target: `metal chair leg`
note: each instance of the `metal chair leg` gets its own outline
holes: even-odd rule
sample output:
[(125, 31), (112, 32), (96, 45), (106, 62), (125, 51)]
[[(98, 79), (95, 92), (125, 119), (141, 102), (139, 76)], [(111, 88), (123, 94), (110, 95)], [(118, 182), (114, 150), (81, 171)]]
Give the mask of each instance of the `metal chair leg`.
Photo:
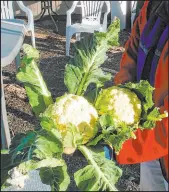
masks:
[(50, 12), (50, 7), (49, 9), (50, 5), (49, 1), (47, 1), (48, 6), (47, 7), (48, 12), (55, 26), (56, 30), (56, 32), (58, 32), (58, 28), (56, 23)]
[(59, 15), (53, 11), (52, 6), (52, 2), (50, 1), (41, 1), (41, 5), (42, 9), (40, 14), (35, 19), (34, 17), (34, 21), (39, 21), (44, 15), (47, 10), (49, 15), (50, 15), (51, 19), (55, 26), (56, 30), (57, 33), (58, 31), (58, 27), (52, 15), (51, 14), (52, 11), (55, 15)]
[(52, 1), (49, 1), (50, 5), (50, 8), (51, 12), (58, 16), (59, 14), (54, 11), (53, 10), (52, 5)]

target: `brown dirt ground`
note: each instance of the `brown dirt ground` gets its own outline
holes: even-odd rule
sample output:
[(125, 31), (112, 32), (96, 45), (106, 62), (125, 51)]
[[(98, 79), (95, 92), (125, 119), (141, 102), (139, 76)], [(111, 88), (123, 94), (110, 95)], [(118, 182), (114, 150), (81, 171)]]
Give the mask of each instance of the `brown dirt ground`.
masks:
[[(63, 81), (65, 65), (69, 59), (69, 58), (65, 56), (65, 28), (66, 24), (64, 20), (57, 22), (59, 29), (59, 33), (56, 34), (54, 31), (54, 27), (52, 22), (49, 18), (41, 21), (35, 22), (35, 28), (36, 44), (37, 48), (40, 52), (41, 56), (40, 67), (41, 71), (50, 91), (51, 91), (53, 98), (60, 96), (66, 91), (66, 88)], [(16, 80), (16, 72), (15, 63), (13, 63), (4, 68), (3, 69), (3, 75), (5, 94), (7, 110), (8, 119), (10, 131), (12, 137), (17, 133), (25, 132), (27, 130), (33, 129), (34, 127), (39, 126), (38, 122), (31, 112), (31, 108), (28, 101), (23, 85)], [(139, 164), (137, 165), (118, 165), (123, 169), (123, 174), (118, 183), (117, 184), (117, 188), (121, 191), (139, 191), (140, 168)], [(122, 54), (124, 50), (124, 44), (129, 36), (129, 32), (125, 31), (120, 31), (120, 46), (115, 48), (113, 47), (108, 53), (108, 58), (103, 66), (104, 70), (111, 72), (113, 76), (117, 73), (119, 69), (119, 65)], [(68, 170), (71, 177), (72, 182), (68, 190), (71, 191), (76, 191), (78, 190), (73, 180), (73, 173), (80, 168), (86, 166), (86, 161), (81, 157), (64, 157), (68, 164)], [(30, 36), (26, 36), (25, 43), (31, 43)], [(112, 80), (106, 84), (111, 86)], [(73, 37), (72, 44), (75, 40)]]

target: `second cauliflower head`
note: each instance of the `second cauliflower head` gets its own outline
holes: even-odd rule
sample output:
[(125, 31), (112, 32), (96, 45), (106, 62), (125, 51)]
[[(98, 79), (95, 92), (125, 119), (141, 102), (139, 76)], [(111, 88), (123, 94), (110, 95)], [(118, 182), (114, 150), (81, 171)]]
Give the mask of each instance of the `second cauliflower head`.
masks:
[(46, 111), (45, 111), (43, 115), (51, 118), (59, 131), (63, 137), (65, 136), (67, 131), (70, 127), (70, 124), (76, 126), (82, 136), (82, 144), (86, 143), (95, 136), (97, 132), (97, 128), (96, 124), (97, 124), (98, 115), (96, 110), (84, 97), (75, 95), (73, 94), (64, 94), (64, 95), (56, 99), (56, 102), (48, 107)]
[(132, 125), (139, 122), (140, 121), (141, 111), (141, 102), (135, 93), (130, 90), (129, 89), (116, 86), (112, 86), (112, 87), (105, 89), (104, 89), (100, 92), (95, 105), (97, 110), (100, 115), (104, 114), (108, 114), (111, 115), (115, 123), (119, 124), (119, 123), (123, 122), (127, 124), (128, 125)]

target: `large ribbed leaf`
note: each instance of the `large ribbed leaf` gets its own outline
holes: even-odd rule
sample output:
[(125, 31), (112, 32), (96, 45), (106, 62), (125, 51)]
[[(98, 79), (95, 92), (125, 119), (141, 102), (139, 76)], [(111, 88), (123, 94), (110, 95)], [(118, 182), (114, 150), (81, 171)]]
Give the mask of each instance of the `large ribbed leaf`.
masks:
[(52, 167), (41, 168), (40, 170), (40, 174), (41, 180), (43, 183), (51, 186), (51, 191), (66, 191), (68, 186), (70, 182), (70, 178), (67, 172), (67, 167), (65, 163), (64, 166), (60, 167), (50, 168)]
[(53, 101), (50, 93), (43, 78), (38, 66), (39, 55), (39, 51), (31, 46), (26, 44), (23, 45), (23, 50), (25, 55), (21, 61), (21, 64), (18, 70), (18, 72), (16, 76), (18, 80), (24, 83), (25, 88), (29, 99), (29, 102), (35, 115), (39, 116), (40, 113), (44, 112), (44, 111)]
[(106, 53), (110, 47), (118, 45), (118, 33), (120, 30), (120, 24), (119, 19), (116, 19), (109, 27), (106, 33), (102, 32), (96, 32), (85, 37), (81, 39), (81, 41), (75, 43), (75, 50), (74, 57), (70, 60), (66, 66), (65, 71), (64, 82), (68, 89), (69, 93), (73, 93), (79, 95), (84, 95), (85, 92), (87, 88), (91, 83), (95, 84), (97, 88), (103, 86), (105, 82), (111, 79), (111, 74), (105, 74), (100, 67), (104, 62), (107, 58)]
[(107, 159), (102, 155), (101, 154), (90, 149), (84, 146), (80, 146), (79, 149), (83, 154), (90, 164), (88, 165), (82, 169), (78, 170), (74, 175), (75, 179), (75, 181), (79, 189), (83, 191), (117, 191), (115, 184), (118, 180), (122, 173), (121, 169), (117, 167), (113, 161)]

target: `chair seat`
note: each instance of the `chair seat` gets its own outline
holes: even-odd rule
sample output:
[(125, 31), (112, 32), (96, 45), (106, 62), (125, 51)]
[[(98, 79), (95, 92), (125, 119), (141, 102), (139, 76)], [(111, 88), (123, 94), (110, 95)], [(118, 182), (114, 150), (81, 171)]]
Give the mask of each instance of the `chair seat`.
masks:
[(69, 26), (67, 26), (67, 30), (71, 29), (70, 30), (72, 31), (81, 32), (88, 32), (101, 31), (102, 29), (102, 24), (95, 24), (97, 25), (90, 24), (76, 23), (74, 24), (73, 24)]
[(26, 22), (24, 20), (18, 19), (1, 19), (1, 21), (7, 21), (16, 23), (20, 24), (24, 24), (25, 26)]

